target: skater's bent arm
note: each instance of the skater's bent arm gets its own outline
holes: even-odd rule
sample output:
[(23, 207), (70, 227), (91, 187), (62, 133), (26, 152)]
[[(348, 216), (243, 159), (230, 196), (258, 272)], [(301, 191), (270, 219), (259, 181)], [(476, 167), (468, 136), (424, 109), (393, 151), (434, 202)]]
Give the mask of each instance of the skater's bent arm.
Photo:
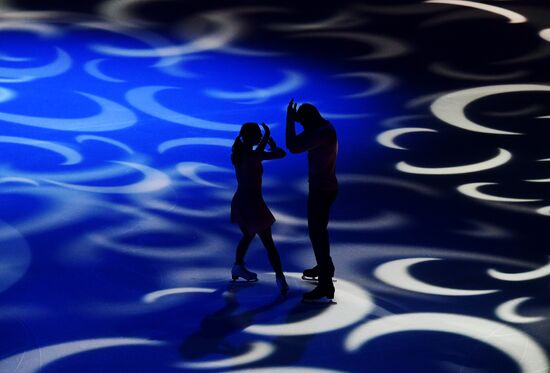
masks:
[(286, 156), (286, 152), (283, 149), (279, 148), (275, 148), (277, 149), (273, 149), (270, 151), (261, 153), (261, 159), (264, 160), (271, 160), (278, 159), (282, 158)]
[(296, 131), (295, 124), (297, 112), (297, 105), (292, 98), (287, 106), (286, 125), (286, 147), (292, 154), (304, 152), (314, 148), (320, 145), (324, 142), (324, 137), (322, 132), (318, 130), (310, 130), (302, 132), (300, 135), (296, 135)]
[(270, 151), (266, 152), (265, 150), (261, 155), (261, 159), (264, 160), (269, 160), (278, 159), (282, 158), (286, 156), (286, 152), (281, 148), (278, 147), (274, 140), (270, 137), (268, 141), (268, 146), (269, 144)]
[(270, 137), (270, 130), (268, 126), (264, 123), (261, 124), (264, 129), (264, 134), (260, 142), (254, 151), (255, 153), (259, 154), (263, 153), (268, 142)]
[(295, 135), (292, 142), (289, 144), (287, 140), (287, 147), (291, 153), (299, 153), (307, 151), (317, 147), (323, 144), (325, 140), (322, 130), (317, 129), (305, 131), (298, 135)]
[(295, 121), (297, 109), (296, 111), (297, 105), (292, 98), (289, 103), (287, 108), (286, 121), (286, 129), (285, 133), (286, 147), (291, 153), (297, 153), (295, 144), (297, 135), (296, 136)]

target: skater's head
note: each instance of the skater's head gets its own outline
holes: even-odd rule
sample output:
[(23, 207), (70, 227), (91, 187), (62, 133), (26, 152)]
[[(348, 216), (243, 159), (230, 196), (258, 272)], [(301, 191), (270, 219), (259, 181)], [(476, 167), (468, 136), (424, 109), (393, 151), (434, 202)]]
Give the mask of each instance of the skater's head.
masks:
[(247, 149), (251, 149), (255, 145), (256, 145), (261, 141), (262, 137), (262, 133), (260, 127), (257, 123), (253, 122), (248, 122), (243, 124), (240, 130), (239, 134), (236, 138), (232, 147), (231, 161), (234, 165), (238, 164), (240, 160), (242, 152)]
[(300, 123), (305, 129), (309, 129), (316, 128), (321, 126), (327, 122), (321, 115), (316, 107), (308, 103), (304, 103), (298, 108), (296, 116), (296, 121)]
[(242, 125), (240, 132), (240, 136), (242, 143), (246, 146), (252, 146), (256, 145), (260, 142), (262, 137), (262, 133), (260, 127), (257, 123), (253, 122), (247, 122)]

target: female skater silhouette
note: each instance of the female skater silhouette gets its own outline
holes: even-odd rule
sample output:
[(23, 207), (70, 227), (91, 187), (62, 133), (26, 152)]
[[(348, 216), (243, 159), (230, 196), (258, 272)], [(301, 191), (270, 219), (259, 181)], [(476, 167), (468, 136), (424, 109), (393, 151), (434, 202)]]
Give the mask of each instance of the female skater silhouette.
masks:
[[(231, 207), (231, 222), (240, 226), (242, 237), (237, 247), (235, 263), (232, 269), (232, 278), (236, 281), (239, 277), (249, 281), (257, 281), (257, 274), (248, 270), (245, 266), (244, 258), (250, 244), (255, 235), (258, 234), (267, 251), (268, 257), (276, 275), (276, 282), (282, 295), (286, 294), (288, 290), (279, 255), (272, 238), (271, 227), (275, 219), (263, 199), (262, 192), (262, 176), (263, 172), (262, 161), (282, 158), (287, 154), (284, 150), (278, 147), (270, 136), (270, 128), (262, 122), (264, 133), (263, 137), (258, 123), (249, 122), (242, 125), (239, 135), (235, 140), (232, 149), (231, 160), (235, 168), (238, 185), (237, 190), (232, 200)], [(268, 143), (271, 151), (264, 151)]]

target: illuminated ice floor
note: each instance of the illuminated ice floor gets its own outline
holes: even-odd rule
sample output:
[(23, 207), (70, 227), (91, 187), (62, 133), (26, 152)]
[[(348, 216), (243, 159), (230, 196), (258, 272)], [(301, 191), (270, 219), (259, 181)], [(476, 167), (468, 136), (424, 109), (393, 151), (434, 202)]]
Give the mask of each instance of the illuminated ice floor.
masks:
[[(550, 276), (548, 228), (550, 224), (550, 73), (550, 8), (542, 2), (518, 1), (378, 1), (321, 5), (317, 2), (252, 2), (144, 1), (65, 2), (11, 1), (0, 1), (0, 372), (212, 372), (216, 371), (293, 372), (548, 372), (550, 343)], [(300, 279), (301, 270), (314, 264), (306, 225), (306, 155), (291, 155), (264, 165), (264, 195), (275, 216), (274, 235), (291, 287), (288, 297), (280, 298), (263, 249), (255, 240), (246, 261), (260, 275), (256, 284), (230, 284), (230, 270), (239, 233), (229, 222), (229, 205), (236, 184), (228, 154), (241, 122), (265, 122), (272, 126), (273, 137), (283, 146), (285, 106), (290, 98), (315, 104), (337, 129), (340, 145), (338, 172), (341, 187), (330, 225), (333, 257), (336, 265), (336, 306), (302, 305), (301, 294), (314, 286)]]

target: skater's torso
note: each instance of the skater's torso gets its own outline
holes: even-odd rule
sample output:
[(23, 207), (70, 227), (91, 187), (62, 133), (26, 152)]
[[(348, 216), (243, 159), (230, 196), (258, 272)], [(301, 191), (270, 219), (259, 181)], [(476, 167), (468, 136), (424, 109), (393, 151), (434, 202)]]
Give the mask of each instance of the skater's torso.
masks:
[(315, 130), (314, 136), (317, 136), (323, 140), (320, 145), (313, 148), (308, 151), (308, 161), (309, 185), (310, 189), (325, 190), (334, 190), (338, 189), (338, 185), (336, 175), (336, 161), (338, 150), (338, 143), (335, 129), (330, 123), (326, 123), (321, 127)]
[(243, 154), (241, 159), (239, 163), (235, 167), (236, 174), (238, 185), (238, 189), (261, 189), (262, 183), (263, 168), (260, 156), (251, 151)]

